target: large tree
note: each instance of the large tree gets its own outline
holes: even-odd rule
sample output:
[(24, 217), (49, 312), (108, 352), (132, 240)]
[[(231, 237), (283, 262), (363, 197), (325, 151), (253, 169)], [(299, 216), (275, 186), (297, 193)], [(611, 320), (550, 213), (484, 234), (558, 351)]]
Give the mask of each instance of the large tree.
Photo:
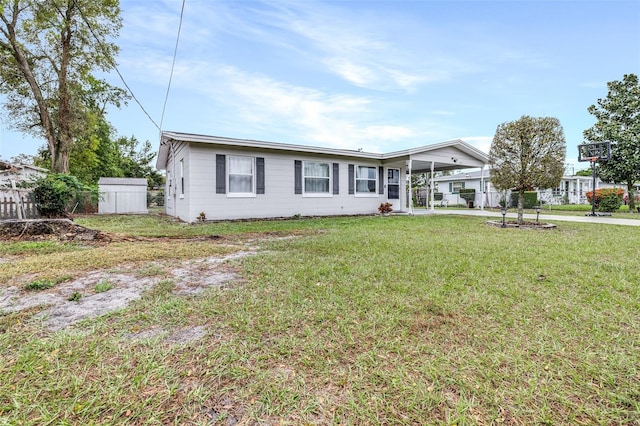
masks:
[(500, 124), (497, 128), (490, 148), (489, 159), (491, 167), (490, 174), (492, 184), (500, 190), (510, 190), (519, 192), (518, 201), (518, 223), (523, 224), (524, 192), (536, 189), (544, 189), (558, 187), (563, 174), (566, 151), (566, 142), (562, 126), (557, 118), (549, 117), (538, 117), (523, 116), (518, 120)]
[(635, 212), (635, 202), (634, 183), (640, 180), (640, 87), (638, 76), (631, 74), (626, 74), (621, 81), (615, 81), (607, 83), (608, 91), (606, 98), (597, 100), (597, 104), (589, 107), (588, 112), (596, 117), (597, 121), (592, 127), (584, 131), (584, 137), (587, 142), (596, 142), (611, 141), (611, 158), (607, 161), (598, 164), (599, 177), (606, 182), (626, 184), (629, 197), (629, 207), (631, 212)]
[(69, 171), (69, 154), (74, 143), (80, 137), (86, 137), (90, 131), (88, 115), (105, 111), (97, 109), (87, 101), (88, 96), (94, 103), (103, 101), (118, 104), (121, 99), (122, 92), (95, 78), (93, 72), (113, 69), (118, 48), (112, 41), (118, 35), (121, 24), (119, 0), (0, 0), (0, 94), (4, 95), (6, 113), (13, 128), (46, 139), (51, 159), (51, 171), (65, 173)]

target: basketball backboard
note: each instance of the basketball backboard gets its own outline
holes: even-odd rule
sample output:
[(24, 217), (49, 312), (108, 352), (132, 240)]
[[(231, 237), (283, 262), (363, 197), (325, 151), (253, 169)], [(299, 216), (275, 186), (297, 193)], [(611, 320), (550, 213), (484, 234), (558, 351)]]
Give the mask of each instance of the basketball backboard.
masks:
[(609, 141), (601, 142), (585, 144), (578, 145), (579, 156), (578, 160), (582, 162), (585, 161), (604, 161), (608, 160), (611, 156), (611, 145)]

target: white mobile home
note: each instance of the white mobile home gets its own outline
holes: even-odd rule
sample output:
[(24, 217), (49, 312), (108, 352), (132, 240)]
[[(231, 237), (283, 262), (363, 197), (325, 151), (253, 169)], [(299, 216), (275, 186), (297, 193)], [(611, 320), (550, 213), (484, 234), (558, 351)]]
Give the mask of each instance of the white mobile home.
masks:
[(191, 222), (201, 219), (212, 220), (289, 217), (297, 215), (310, 216), (373, 214), (382, 202), (391, 202), (395, 212), (409, 212), (412, 207), (407, 198), (408, 189), (407, 174), (438, 170), (450, 170), (465, 167), (483, 167), (487, 162), (487, 155), (461, 140), (456, 140), (384, 154), (337, 149), (171, 132), (162, 132), (156, 168), (166, 170), (165, 209), (167, 214)]
[[(467, 204), (460, 196), (460, 189), (475, 189), (475, 205), (483, 205), (491, 207), (499, 206), (504, 194), (491, 185), (490, 170), (484, 169), (479, 171), (461, 172), (435, 178), (436, 192), (443, 193), (443, 199), (448, 205)], [(547, 204), (588, 204), (586, 193), (592, 190), (592, 176), (563, 176), (558, 187), (551, 189), (538, 189), (538, 199)], [(596, 189), (614, 185), (605, 184), (598, 178), (596, 182)]]

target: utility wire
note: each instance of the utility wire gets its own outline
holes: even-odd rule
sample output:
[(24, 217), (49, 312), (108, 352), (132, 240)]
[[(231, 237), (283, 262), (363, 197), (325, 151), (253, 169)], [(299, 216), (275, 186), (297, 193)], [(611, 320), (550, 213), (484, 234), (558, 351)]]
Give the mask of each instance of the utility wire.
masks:
[(163, 106), (161, 118), (160, 123), (160, 131), (162, 131), (162, 126), (165, 112), (167, 104), (170, 91), (173, 74), (176, 60), (181, 30), (183, 20), (184, 10), (186, 0), (183, 0), (181, 10), (178, 31), (175, 46), (170, 74), (165, 98)]
[[(123, 76), (120, 72), (116, 64), (108, 53), (108, 52), (101, 40), (97, 36), (94, 31), (91, 25), (85, 16), (77, 2), (77, 0), (74, 0), (74, 4), (78, 10), (80, 14), (82, 19), (95, 39), (105, 55), (110, 62), (112, 66), (115, 70), (128, 91), (132, 97), (156, 128), (161, 132), (161, 127), (156, 123), (137, 98), (125, 80)], [(183, 1), (183, 8), (184, 6), (184, 0)]]

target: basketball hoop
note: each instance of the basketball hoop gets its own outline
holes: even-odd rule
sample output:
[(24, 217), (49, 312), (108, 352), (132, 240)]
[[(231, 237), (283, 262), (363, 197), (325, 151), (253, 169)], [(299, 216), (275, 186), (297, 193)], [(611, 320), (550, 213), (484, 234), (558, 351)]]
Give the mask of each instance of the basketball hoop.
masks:
[(578, 161), (584, 162), (588, 161), (592, 162), (597, 161), (606, 161), (610, 159), (611, 155), (611, 145), (609, 141), (599, 142), (595, 143), (585, 144), (578, 145), (579, 156), (578, 157)]
[(604, 142), (601, 142), (578, 145), (579, 154), (578, 159), (581, 162), (589, 161), (591, 163), (592, 173), (592, 212), (587, 216), (597, 216), (595, 211), (596, 189), (596, 163), (600, 161), (608, 161), (611, 157), (611, 144), (608, 140)]

